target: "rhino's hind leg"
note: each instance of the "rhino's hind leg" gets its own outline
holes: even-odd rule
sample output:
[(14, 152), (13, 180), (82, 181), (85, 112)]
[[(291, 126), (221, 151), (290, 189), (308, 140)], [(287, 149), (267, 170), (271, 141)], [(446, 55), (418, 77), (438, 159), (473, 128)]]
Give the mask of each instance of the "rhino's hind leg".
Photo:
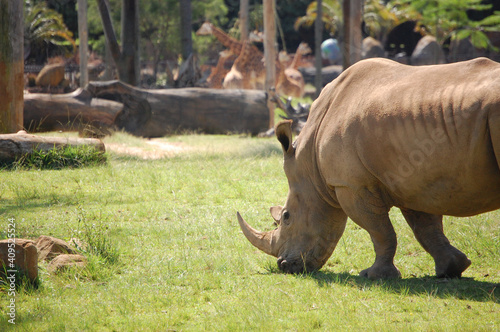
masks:
[(461, 277), (463, 271), (467, 269), (471, 263), (467, 256), (451, 245), (449, 241), (443, 233), (442, 216), (429, 214), (412, 210), (402, 209), (401, 210), (406, 220), (412, 229), (417, 239), (424, 249), (434, 258), (436, 274), (438, 278), (457, 278)]
[(496, 112), (490, 111), (488, 119), (489, 131), (496, 160), (500, 169), (500, 109), (500, 105), (496, 108)]
[(396, 234), (389, 218), (388, 213), (388, 209), (382, 201), (378, 197), (367, 190), (363, 190), (355, 193), (347, 188), (341, 188), (336, 190), (338, 200), (342, 208), (353, 221), (361, 227), (368, 231), (373, 242), (376, 255), (375, 262), (371, 267), (360, 272), (360, 276), (372, 279), (378, 279), (397, 278), (401, 277), (399, 270), (395, 267), (393, 260), (396, 252), (397, 244)]

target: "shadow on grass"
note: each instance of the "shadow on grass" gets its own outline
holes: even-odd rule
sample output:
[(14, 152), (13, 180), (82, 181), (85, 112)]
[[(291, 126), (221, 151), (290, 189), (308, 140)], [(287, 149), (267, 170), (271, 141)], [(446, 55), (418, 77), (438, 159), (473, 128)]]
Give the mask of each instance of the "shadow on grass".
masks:
[(47, 202), (35, 202), (23, 203), (19, 203), (14, 200), (7, 199), (3, 199), (1, 203), (5, 206), (0, 207), (0, 216), (5, 215), (9, 216), (10, 218), (9, 214), (13, 211), (18, 211), (21, 209), (24, 211), (28, 211), (40, 208), (47, 208), (54, 204), (55, 203)]
[(2, 206), (0, 206), (0, 216), (5, 215), (9, 215), (13, 211), (17, 211), (21, 210), (26, 211), (32, 211), (41, 208), (49, 208), (54, 205), (74, 206), (79, 204), (79, 199), (73, 194), (68, 194), (64, 195), (59, 193), (57, 196), (52, 195), (44, 196), (40, 195), (36, 197), (21, 198), (15, 199), (1, 199)]
[(403, 279), (381, 280), (373, 281), (359, 276), (346, 273), (336, 273), (330, 272), (318, 271), (301, 276), (310, 278), (316, 281), (320, 287), (330, 286), (333, 284), (348, 286), (364, 290), (372, 288), (403, 295), (423, 295), (438, 298), (454, 298), (482, 302), (490, 302), (500, 303), (500, 283), (496, 283), (483, 281), (477, 281), (472, 278), (450, 279), (441, 279), (431, 276), (405, 278)]

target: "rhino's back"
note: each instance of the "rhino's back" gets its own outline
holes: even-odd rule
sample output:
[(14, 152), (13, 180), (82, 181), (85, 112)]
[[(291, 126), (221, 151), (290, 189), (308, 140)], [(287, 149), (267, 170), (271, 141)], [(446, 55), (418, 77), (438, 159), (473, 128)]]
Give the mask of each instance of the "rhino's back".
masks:
[(352, 67), (322, 92), (321, 102), (311, 110), (311, 128), (307, 130), (317, 132), (316, 148), (320, 170), (330, 187), (349, 186), (355, 189), (363, 187), (374, 187), (385, 192), (395, 205), (436, 214), (471, 215), (500, 208), (500, 172), (498, 155), (494, 153), (495, 148), (500, 152), (500, 70), (500, 65), (487, 59), (478, 59), (462, 63), (438, 66), (411, 67), (397, 64), (391, 61), (378, 59), (361, 63)]

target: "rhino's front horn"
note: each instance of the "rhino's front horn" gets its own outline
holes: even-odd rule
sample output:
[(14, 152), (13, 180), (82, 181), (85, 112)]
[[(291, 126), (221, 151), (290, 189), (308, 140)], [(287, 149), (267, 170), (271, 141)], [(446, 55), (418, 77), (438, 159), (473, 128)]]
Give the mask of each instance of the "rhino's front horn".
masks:
[(274, 239), (275, 235), (275, 231), (263, 232), (258, 231), (251, 227), (241, 216), (237, 211), (237, 216), (240, 227), (246, 237), (255, 247), (272, 256), (277, 257), (278, 255), (275, 244), (276, 242)]

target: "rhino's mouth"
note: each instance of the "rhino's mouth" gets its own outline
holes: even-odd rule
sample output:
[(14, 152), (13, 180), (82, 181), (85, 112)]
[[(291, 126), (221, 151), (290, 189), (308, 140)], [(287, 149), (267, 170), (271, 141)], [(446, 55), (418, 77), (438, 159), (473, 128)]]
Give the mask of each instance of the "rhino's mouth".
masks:
[(296, 274), (307, 273), (312, 272), (318, 270), (321, 266), (317, 266), (311, 262), (302, 257), (298, 258), (285, 258), (281, 255), (277, 260), (277, 264), (279, 269), (285, 273)]

